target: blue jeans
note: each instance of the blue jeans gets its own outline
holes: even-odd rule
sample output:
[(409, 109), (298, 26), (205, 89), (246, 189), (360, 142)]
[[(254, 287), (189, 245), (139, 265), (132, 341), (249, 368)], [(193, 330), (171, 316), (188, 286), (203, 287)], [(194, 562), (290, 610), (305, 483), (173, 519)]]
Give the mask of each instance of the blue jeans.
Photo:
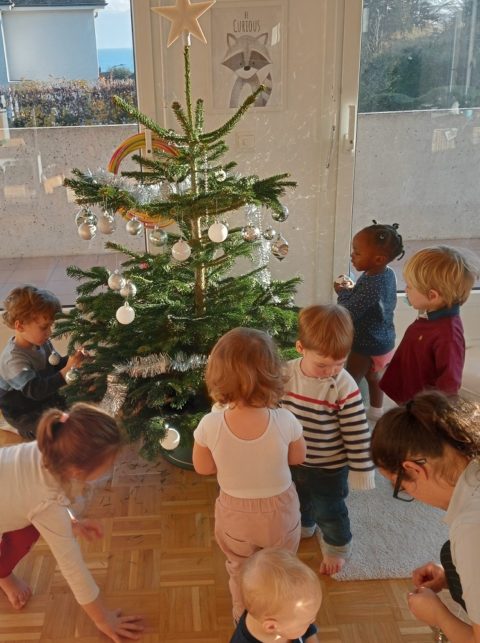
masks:
[(291, 468), (300, 503), (302, 526), (310, 527), (317, 523), (322, 533), (323, 540), (329, 553), (348, 553), (350, 549), (349, 544), (352, 538), (347, 506), (345, 500), (348, 495), (348, 466), (335, 469), (318, 468), (299, 466), (295, 466)]

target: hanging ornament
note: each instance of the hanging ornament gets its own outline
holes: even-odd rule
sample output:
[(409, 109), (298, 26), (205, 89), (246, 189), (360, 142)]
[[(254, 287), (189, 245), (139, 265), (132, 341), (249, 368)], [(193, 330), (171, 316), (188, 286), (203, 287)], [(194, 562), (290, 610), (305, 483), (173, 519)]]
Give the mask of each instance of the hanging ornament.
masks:
[(198, 18), (210, 8), (215, 2), (215, 0), (210, 0), (192, 3), (188, 0), (180, 0), (175, 6), (163, 7), (153, 7), (152, 10), (171, 21), (170, 30), (167, 43), (167, 48), (180, 37), (185, 32), (194, 36), (206, 44), (207, 42), (203, 32), (198, 22)]
[(218, 170), (215, 173), (215, 177), (218, 182), (222, 182), (226, 180), (227, 176), (227, 174), (223, 168)]
[(281, 213), (273, 211), (271, 217), (276, 221), (281, 223), (287, 220), (287, 219), (289, 215), (289, 211), (287, 207), (283, 205), (282, 206), (282, 211)]
[(60, 362), (61, 358), (59, 354), (54, 350), (49, 354), (48, 360), (49, 364), (53, 366), (57, 366)]
[(153, 246), (161, 247), (166, 243), (168, 238), (168, 234), (162, 229), (155, 225), (154, 229), (149, 232), (148, 238), (150, 242)]
[(126, 281), (124, 277), (120, 274), (118, 270), (115, 270), (109, 277), (107, 282), (110, 289), (118, 291), (124, 286)]
[(128, 324), (132, 323), (135, 318), (135, 311), (129, 304), (127, 300), (122, 306), (117, 309), (116, 314), (116, 318), (118, 322), (124, 325), (128, 325)]
[(67, 371), (65, 375), (65, 380), (67, 384), (71, 384), (75, 382), (80, 378), (80, 374), (79, 369), (73, 367)]
[(144, 224), (140, 221), (135, 217), (134, 217), (127, 222), (126, 226), (126, 230), (129, 234), (133, 236), (137, 236), (141, 234), (144, 228)]
[(166, 450), (172, 450), (179, 446), (180, 440), (180, 435), (178, 431), (174, 428), (168, 427), (165, 437), (159, 440), (159, 443), (162, 448)]
[(83, 207), (75, 216), (75, 222), (78, 227), (83, 223), (89, 223), (93, 225), (97, 225), (97, 218), (91, 209), (87, 207)]
[(272, 227), (268, 227), (264, 230), (263, 234), (263, 238), (268, 241), (270, 241), (274, 239), (277, 233), (276, 232)]
[(188, 259), (191, 254), (191, 248), (185, 240), (181, 239), (173, 245), (171, 250), (173, 258), (178, 261), (184, 261)]
[(227, 226), (223, 223), (219, 222), (215, 222), (209, 227), (208, 232), (208, 236), (210, 240), (216, 243), (221, 243), (227, 238), (228, 234), (228, 230)]
[(129, 280), (126, 280), (124, 285), (120, 290), (120, 295), (124, 297), (124, 298), (135, 297), (135, 296), (137, 292), (137, 288), (135, 284)]
[(90, 223), (85, 221), (79, 225), (78, 229), (78, 233), (80, 237), (84, 240), (90, 240), (95, 237), (96, 233), (96, 226), (92, 223)]
[(281, 261), (287, 256), (289, 249), (289, 245), (286, 239), (280, 234), (278, 234), (275, 240), (272, 242), (271, 247), (272, 254)]
[(243, 228), (241, 233), (244, 240), (249, 242), (253, 242), (259, 239), (261, 234), (259, 228), (256, 226), (249, 224)]
[(108, 235), (113, 233), (116, 228), (115, 217), (106, 210), (105, 210), (99, 218), (98, 220), (97, 227), (100, 233)]

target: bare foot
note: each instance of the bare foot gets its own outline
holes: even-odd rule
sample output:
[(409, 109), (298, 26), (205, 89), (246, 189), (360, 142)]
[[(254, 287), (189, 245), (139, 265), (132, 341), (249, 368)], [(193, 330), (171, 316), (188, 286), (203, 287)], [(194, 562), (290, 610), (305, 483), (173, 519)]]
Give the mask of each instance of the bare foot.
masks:
[(331, 555), (323, 555), (323, 559), (319, 570), (320, 574), (331, 575), (340, 572), (344, 565), (345, 565), (346, 559), (344, 558)]
[(22, 580), (17, 578), (13, 573), (4, 578), (0, 578), (0, 588), (3, 590), (11, 604), (16, 609), (21, 609), (26, 605), (32, 594), (31, 588)]

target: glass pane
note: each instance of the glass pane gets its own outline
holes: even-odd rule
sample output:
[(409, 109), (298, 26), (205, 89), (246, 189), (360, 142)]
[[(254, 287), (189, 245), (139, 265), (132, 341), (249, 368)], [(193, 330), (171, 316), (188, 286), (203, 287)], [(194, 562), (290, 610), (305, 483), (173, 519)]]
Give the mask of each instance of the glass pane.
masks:
[[(479, 203), (478, 182), (478, 163), (480, 159), (480, 79), (479, 50), (480, 44), (478, 0), (367, 0), (364, 4), (356, 167), (355, 174), (353, 223), (354, 232), (371, 223), (372, 219), (387, 223), (397, 222), (405, 241), (406, 257), (422, 247), (441, 243), (480, 251), (478, 220)], [(396, 270), (400, 288), (402, 288), (401, 261), (390, 264)]]
[[(75, 216), (79, 209), (62, 183), (73, 167), (90, 168), (92, 172), (105, 171), (112, 153), (123, 140), (138, 130), (136, 123), (115, 105), (112, 99), (117, 94), (129, 102), (136, 102), (135, 73), (129, 0), (78, 0), (74, 3), (53, 1), (41, 4), (17, 0), (8, 7), (1, 7), (0, 15), (4, 46), (0, 48), (0, 213), (3, 227), (0, 243), (0, 302), (15, 285), (30, 282), (53, 290), (65, 305), (73, 303), (76, 283), (65, 276), (65, 267), (73, 263), (86, 266), (116, 262), (117, 258), (104, 250), (105, 237), (99, 233), (90, 241), (82, 241), (77, 232)], [(117, 233), (115, 241), (132, 243), (131, 236)], [(142, 239), (135, 239), (133, 244), (142, 247)]]

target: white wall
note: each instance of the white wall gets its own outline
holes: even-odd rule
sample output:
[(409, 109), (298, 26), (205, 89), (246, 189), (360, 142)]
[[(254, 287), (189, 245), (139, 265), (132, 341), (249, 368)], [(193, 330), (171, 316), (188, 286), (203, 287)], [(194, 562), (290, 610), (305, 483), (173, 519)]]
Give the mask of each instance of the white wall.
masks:
[(2, 14), (6, 49), (10, 81), (67, 79), (72, 80), (80, 79), (93, 81), (98, 78), (98, 64), (93, 11), (91, 7), (86, 10), (53, 10), (25, 11), (13, 9)]

